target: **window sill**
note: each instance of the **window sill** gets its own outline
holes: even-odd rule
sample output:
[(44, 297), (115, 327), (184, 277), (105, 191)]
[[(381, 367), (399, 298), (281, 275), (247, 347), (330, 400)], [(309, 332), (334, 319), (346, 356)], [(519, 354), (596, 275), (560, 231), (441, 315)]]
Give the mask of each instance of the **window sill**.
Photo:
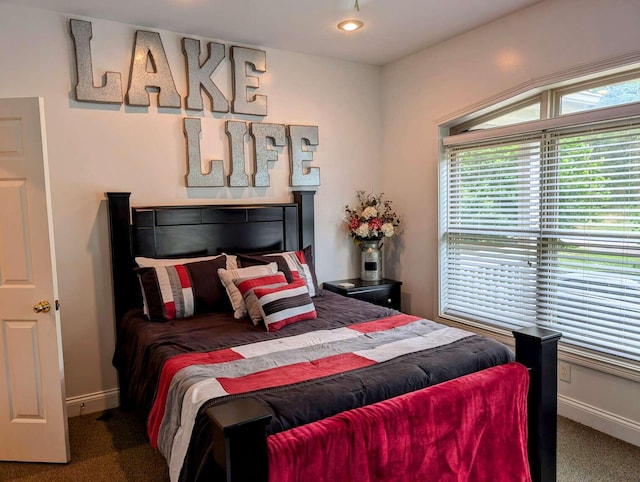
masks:
[[(627, 360), (589, 350), (565, 343), (561, 339), (558, 350), (558, 359), (567, 362), (636, 382), (640, 382), (640, 363)], [(514, 349), (515, 344), (511, 332), (472, 321), (459, 318), (439, 316), (434, 320), (445, 324), (472, 331), (480, 335), (494, 339)]]

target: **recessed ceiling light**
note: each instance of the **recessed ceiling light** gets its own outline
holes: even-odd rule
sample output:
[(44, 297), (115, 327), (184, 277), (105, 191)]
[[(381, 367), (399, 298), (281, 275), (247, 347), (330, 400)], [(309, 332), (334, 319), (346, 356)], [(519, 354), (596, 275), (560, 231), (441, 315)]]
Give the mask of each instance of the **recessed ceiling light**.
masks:
[(338, 29), (349, 32), (357, 30), (363, 27), (363, 22), (358, 20), (346, 20), (341, 22), (337, 25)]

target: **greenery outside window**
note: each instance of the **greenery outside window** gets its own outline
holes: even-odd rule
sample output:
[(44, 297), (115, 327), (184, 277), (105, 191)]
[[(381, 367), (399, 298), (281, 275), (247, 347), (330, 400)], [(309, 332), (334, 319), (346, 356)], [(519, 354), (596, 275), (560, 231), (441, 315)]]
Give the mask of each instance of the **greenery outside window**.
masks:
[[(548, 117), (507, 127), (498, 127), (479, 133), (463, 133), (444, 138), (445, 158), (442, 171), (441, 210), (442, 257), (440, 283), (440, 315), (510, 329), (534, 324), (562, 331), (564, 341), (580, 347), (640, 362), (640, 101), (625, 105), (564, 116), (560, 110)], [(566, 91), (561, 93), (547, 92), (548, 97), (562, 99)]]

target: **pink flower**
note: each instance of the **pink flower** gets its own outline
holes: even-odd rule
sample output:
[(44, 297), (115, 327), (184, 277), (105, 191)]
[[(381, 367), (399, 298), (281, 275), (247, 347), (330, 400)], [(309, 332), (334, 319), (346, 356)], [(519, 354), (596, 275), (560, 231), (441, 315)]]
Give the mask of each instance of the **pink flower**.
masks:
[(369, 225), (370, 230), (374, 231), (378, 231), (382, 228), (383, 222), (380, 218), (372, 218), (374, 219), (370, 219), (368, 223)]

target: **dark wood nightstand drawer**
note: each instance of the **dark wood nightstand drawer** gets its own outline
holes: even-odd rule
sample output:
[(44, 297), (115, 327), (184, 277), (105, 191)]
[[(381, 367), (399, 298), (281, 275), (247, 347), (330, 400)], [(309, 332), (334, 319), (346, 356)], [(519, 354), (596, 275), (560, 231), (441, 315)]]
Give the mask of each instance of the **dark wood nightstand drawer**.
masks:
[[(382, 306), (384, 306), (398, 310), (401, 310), (401, 288), (402, 282), (389, 279), (383, 279), (379, 281), (365, 281), (358, 279), (349, 279), (326, 282), (323, 283), (323, 288), (341, 295), (358, 299)], [(350, 283), (354, 286), (342, 286), (341, 283)]]

